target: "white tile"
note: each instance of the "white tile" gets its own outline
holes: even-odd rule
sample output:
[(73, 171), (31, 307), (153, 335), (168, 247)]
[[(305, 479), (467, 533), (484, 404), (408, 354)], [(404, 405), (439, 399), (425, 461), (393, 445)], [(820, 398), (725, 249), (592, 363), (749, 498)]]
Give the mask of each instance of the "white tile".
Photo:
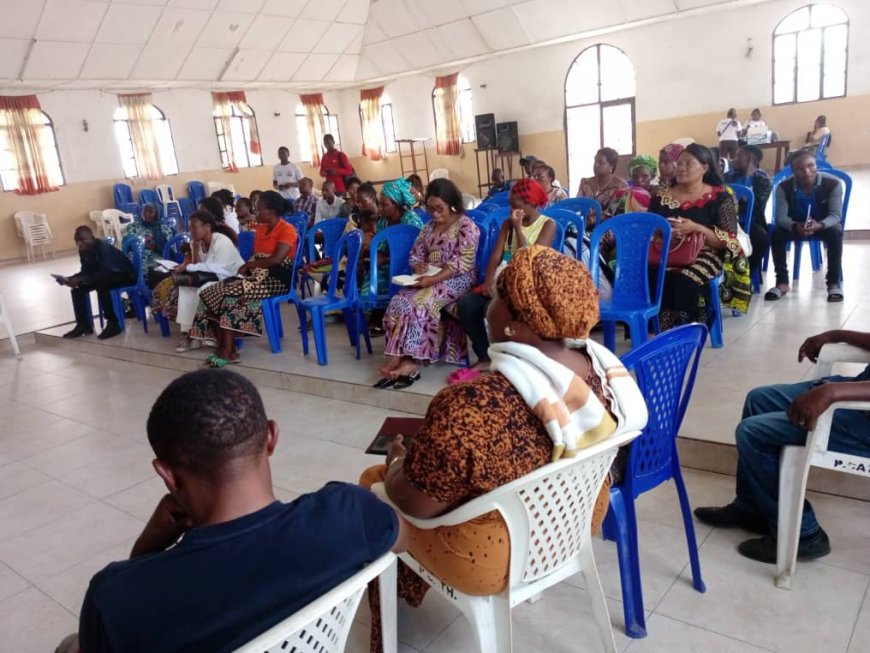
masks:
[(853, 633), (851, 639), (847, 653), (862, 653), (870, 650), (870, 597), (864, 599), (864, 601)]
[(33, 653), (54, 651), (63, 638), (77, 631), (78, 619), (38, 589), (32, 588), (0, 602), (0, 651)]
[(78, 616), (91, 579), (94, 575), (111, 563), (128, 559), (132, 546), (131, 542), (119, 544), (97, 554), (56, 575), (38, 582), (38, 587), (54, 600), (74, 615)]
[(647, 621), (647, 637), (641, 640), (633, 640), (626, 650), (630, 653), (671, 653), (677, 651), (704, 653), (761, 653), (768, 650), (675, 620), (656, 614)]
[(13, 462), (6, 464), (0, 464), (0, 499), (7, 497), (43, 483), (49, 480), (48, 476), (32, 468), (21, 463)]
[(59, 482), (52, 480), (0, 500), (0, 541), (4, 541), (58, 519), (87, 505), (95, 503), (93, 499), (81, 492)]
[(30, 583), (5, 565), (0, 564), (0, 602), (9, 597), (24, 591), (31, 587)]

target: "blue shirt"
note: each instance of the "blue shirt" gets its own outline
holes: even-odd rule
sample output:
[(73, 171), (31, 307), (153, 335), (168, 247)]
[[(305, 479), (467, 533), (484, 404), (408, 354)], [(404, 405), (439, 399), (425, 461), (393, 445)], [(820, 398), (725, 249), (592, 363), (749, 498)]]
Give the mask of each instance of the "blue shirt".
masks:
[(353, 575), (369, 562), (389, 551), (398, 537), (398, 521), (394, 510), (365, 489), (342, 483), (330, 483), (315, 493), (304, 495), (287, 505), (277, 501), (256, 512), (225, 523), (190, 530), (175, 546), (159, 553), (110, 564), (92, 579), (81, 611), (79, 635), (82, 653), (159, 653), (186, 652), (219, 653), (233, 651)]

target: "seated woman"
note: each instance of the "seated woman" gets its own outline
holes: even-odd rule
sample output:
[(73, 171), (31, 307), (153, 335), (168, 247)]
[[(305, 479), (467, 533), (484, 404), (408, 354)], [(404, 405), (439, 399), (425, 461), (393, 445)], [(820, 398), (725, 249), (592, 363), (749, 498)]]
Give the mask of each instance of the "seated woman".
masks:
[(224, 222), (237, 233), (240, 231), (240, 224), (235, 209), (235, 199), (232, 192), (225, 188), (222, 188), (211, 194), (211, 197), (218, 199), (221, 203), (224, 217)]
[[(379, 232), (393, 225), (406, 224), (422, 229), (423, 221), (413, 209), (419, 203), (409, 176), (408, 180), (400, 178), (384, 183), (377, 208), (379, 214), (375, 226), (375, 233)], [(389, 253), (387, 245), (384, 241), (378, 249), (378, 294), (387, 294), (389, 287)], [(372, 335), (383, 335), (382, 319), (384, 314), (383, 310), (375, 310), (369, 317), (369, 328)], [(364, 184), (357, 193), (363, 197), (359, 208), (361, 212), (371, 209), (368, 200), (369, 185), (374, 192), (374, 187), (370, 184)], [(370, 272), (368, 266), (362, 268), (361, 287), (363, 294), (368, 294), (370, 283)], [(369, 253), (366, 248), (360, 258), (368, 263)]]
[[(533, 245), (551, 246), (556, 234), (556, 225), (551, 219), (539, 213), (539, 209), (548, 204), (548, 195), (537, 181), (524, 177), (511, 188), (509, 198), (512, 211), (509, 219), (504, 221), (488, 262), (485, 281), (470, 293), (460, 299), (457, 305), (458, 317), (466, 334), (471, 341), (477, 361), (471, 369), (479, 371), (487, 369), (490, 363), (488, 352), (489, 346), (485, 322), (486, 311), (495, 290), (495, 281), (498, 268), (503, 264), (507, 264), (519, 249)], [(474, 377), (465, 370), (457, 370), (449, 376), (451, 382)]]
[(644, 212), (648, 210), (651, 197), (651, 189), (657, 170), (656, 160), (648, 155), (638, 155), (629, 162), (628, 169), (631, 176), (631, 186), (617, 191), (617, 197), (619, 201), (619, 206), (616, 213), (620, 214), (634, 212)]
[(257, 204), (257, 224), (252, 258), (239, 268), (236, 276), (206, 288), (202, 291), (190, 335), (194, 339), (217, 339), (218, 350), (208, 358), (208, 365), (221, 368), (239, 359), (234, 340), (237, 335), (262, 335), (262, 299), (287, 293), (291, 282), (292, 258), (296, 253), (297, 234), (294, 227), (281, 219), (285, 205), (284, 197), (274, 191), (264, 191)]
[(173, 235), (172, 228), (160, 220), (156, 206), (149, 203), (142, 208), (142, 220), (132, 222), (128, 228), (124, 237), (124, 241), (133, 238), (140, 238), (143, 243), (143, 254), (141, 264), (146, 271), (146, 280), (150, 288), (155, 287), (166, 275), (153, 270), (157, 259), (162, 257), (165, 244)]
[[(602, 219), (605, 220), (615, 215), (619, 207), (618, 192), (627, 187), (626, 181), (614, 174), (618, 162), (619, 156), (615, 149), (607, 147), (601, 149), (596, 153), (593, 166), (594, 177), (582, 178), (577, 196), (595, 199), (602, 205)], [(595, 227), (595, 214), (588, 216), (586, 227), (589, 232)]]
[(198, 305), (200, 292), (213, 284), (235, 275), (244, 262), (237, 249), (236, 235), (226, 224), (218, 224), (213, 216), (205, 211), (196, 211), (190, 217), (190, 232), (193, 243), (191, 255), (172, 272), (171, 276), (160, 283), (154, 290), (151, 307), (153, 312), (162, 315), (167, 319), (177, 321), (185, 337), (174, 351), (181, 353), (201, 347), (202, 341), (191, 338), (189, 334)]
[(653, 193), (656, 187), (663, 188), (667, 188), (674, 184), (676, 170), (676, 163), (685, 148), (682, 144), (672, 143), (663, 147), (659, 153), (658, 169), (659, 175), (657, 182), (653, 183)]
[(256, 218), (251, 201), (247, 198), (241, 197), (236, 201), (235, 208), (235, 212), (241, 230), (246, 230), (253, 229), (256, 224)]
[[(661, 305), (660, 328), (665, 330), (694, 321), (707, 322), (704, 308), (710, 281), (722, 272), (727, 253), (735, 257), (742, 253), (738, 238), (738, 208), (734, 196), (724, 184), (711, 151), (706, 147), (693, 143), (685, 148), (677, 162), (674, 186), (661, 188), (652, 196), (649, 211), (669, 219), (672, 230), (672, 244), (694, 233), (700, 233), (704, 240), (703, 248), (695, 261), (687, 267), (668, 269), (665, 276)], [(747, 287), (742, 291), (734, 287), (733, 292), (744, 292), (749, 295), (748, 276), (744, 276)], [(656, 275), (650, 273), (650, 283), (655, 284)], [(745, 274), (749, 275), (747, 262)]]
[(399, 390), (408, 387), (421, 377), (417, 367), (423, 363), (444, 361), (457, 364), (465, 358), (467, 348), (465, 336), (458, 324), (450, 318), (442, 325), (442, 310), (449, 307), (473, 288), (477, 278), (476, 257), (479, 240), (479, 230), (472, 220), (465, 215), (461, 191), (450, 179), (436, 179), (427, 187), (426, 204), (432, 219), (421, 231), (410, 253), (411, 269), (417, 274), (425, 275), (430, 267), (439, 268), (437, 273), (420, 277), (414, 287), (402, 289), (391, 299), (383, 321), (386, 338), (385, 354), (389, 359), (379, 370), (382, 377), (374, 386), (379, 388), (394, 387)]
[[(361, 475), (360, 484), (369, 487), (382, 481), (387, 498), (404, 514), (423, 519), (436, 517), (519, 478), (559, 458), (603, 440), (618, 432), (640, 429), (647, 423), (647, 408), (638, 387), (617, 358), (605, 348), (586, 337), (599, 318), (598, 297), (587, 269), (579, 262), (544, 246), (535, 245), (518, 250), (496, 280), (497, 293), (489, 307), (487, 319), (491, 341), (492, 373), (442, 389), (431, 401), (423, 424), (406, 452), (399, 438), (390, 445), (385, 465), (369, 468)], [(502, 592), (508, 579), (510, 546), (506, 524), (496, 511), (462, 524), (425, 531), (409, 526), (409, 553), (438, 578), (458, 590), (473, 595), (490, 595)], [(419, 606), (429, 586), (400, 563), (399, 593), (411, 606)], [(595, 531), (599, 528), (609, 506), (609, 483), (601, 488), (592, 524)], [(563, 394), (567, 384), (586, 400), (575, 403)], [(550, 408), (565, 415), (567, 423), (560, 427), (550, 416)], [(539, 401), (544, 392), (551, 393), (555, 404)], [(380, 621), (372, 618), (375, 642)]]
[(807, 133), (803, 149), (814, 153), (824, 138), (830, 135), (830, 129), (827, 127), (825, 115), (819, 115), (814, 122), (813, 130)]

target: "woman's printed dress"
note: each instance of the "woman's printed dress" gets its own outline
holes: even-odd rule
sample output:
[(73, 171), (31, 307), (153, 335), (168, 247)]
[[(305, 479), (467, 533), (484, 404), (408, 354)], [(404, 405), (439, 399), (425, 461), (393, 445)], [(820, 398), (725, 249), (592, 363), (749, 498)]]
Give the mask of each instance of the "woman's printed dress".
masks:
[(418, 361), (460, 363), (467, 355), (467, 341), (460, 325), (451, 317), (442, 318), (442, 311), (473, 289), (477, 279), (476, 256), (479, 239), (479, 230), (472, 220), (464, 215), (443, 234), (436, 233), (432, 221), (424, 226), (411, 251), (410, 260), (412, 265), (424, 263), (453, 271), (453, 276), (430, 287), (422, 289), (410, 288), (400, 290), (391, 300), (383, 321), (386, 337), (385, 354), (391, 356), (409, 356)]

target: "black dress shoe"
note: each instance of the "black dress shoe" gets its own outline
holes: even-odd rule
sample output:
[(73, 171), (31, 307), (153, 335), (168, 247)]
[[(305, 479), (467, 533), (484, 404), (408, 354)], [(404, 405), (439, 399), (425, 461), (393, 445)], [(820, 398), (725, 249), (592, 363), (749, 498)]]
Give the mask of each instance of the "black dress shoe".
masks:
[(77, 325), (74, 329), (62, 335), (62, 337), (66, 339), (72, 339), (87, 335), (92, 335), (93, 331)]
[(767, 521), (762, 517), (750, 513), (736, 505), (732, 503), (722, 507), (703, 507), (695, 509), (694, 514), (702, 523), (719, 528), (739, 528), (763, 535), (768, 534), (770, 530)]
[(421, 377), (419, 370), (409, 375), (403, 375), (398, 377), (392, 387), (396, 390), (400, 390), (405, 389), (413, 385), (415, 381), (419, 380)]
[(100, 340), (105, 340), (121, 334), (122, 332), (118, 323), (116, 322), (108, 322), (103, 330), (97, 337)]
[(384, 389), (394, 385), (397, 380), (389, 377), (383, 377), (377, 382), (372, 387), (379, 389)]
[[(747, 540), (738, 545), (738, 552), (744, 557), (764, 563), (775, 564), (777, 556), (777, 538), (772, 535), (766, 535), (765, 537)], [(827, 534), (820, 528), (815, 534), (800, 539), (798, 547), (797, 559), (804, 561), (816, 559), (828, 555), (831, 551), (830, 543)]]

